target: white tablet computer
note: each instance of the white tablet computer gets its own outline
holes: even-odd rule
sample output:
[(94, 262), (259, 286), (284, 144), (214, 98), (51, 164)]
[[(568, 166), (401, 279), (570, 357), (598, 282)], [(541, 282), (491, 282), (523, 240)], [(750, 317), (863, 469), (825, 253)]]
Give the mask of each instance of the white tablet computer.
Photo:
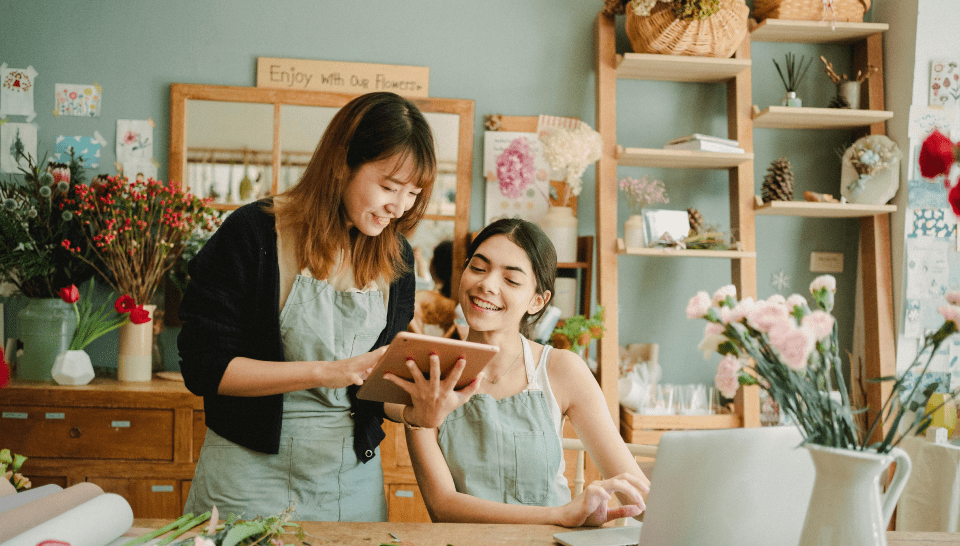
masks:
[(466, 366), (457, 384), (457, 388), (462, 388), (470, 384), (477, 375), (498, 352), (500, 348), (495, 346), (440, 337), (404, 332), (400, 332), (396, 336), (367, 379), (358, 391), (357, 396), (362, 399), (408, 405), (412, 403), (410, 395), (398, 386), (383, 377), (386, 372), (390, 372), (404, 379), (413, 380), (406, 363), (406, 359), (413, 359), (425, 376), (429, 376), (431, 353), (436, 353), (440, 358), (441, 373), (444, 378), (460, 357), (466, 359)]

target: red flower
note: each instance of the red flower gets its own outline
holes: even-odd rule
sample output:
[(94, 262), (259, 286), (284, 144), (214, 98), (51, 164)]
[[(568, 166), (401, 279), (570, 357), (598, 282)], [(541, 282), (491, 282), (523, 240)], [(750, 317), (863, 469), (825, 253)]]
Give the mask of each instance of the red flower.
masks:
[(130, 319), (133, 324), (144, 324), (150, 321), (150, 316), (148, 311), (144, 309), (142, 305), (140, 305), (130, 311)]
[(948, 195), (948, 201), (951, 205), (955, 215), (960, 216), (960, 180), (958, 180), (958, 184), (954, 186), (949, 190)]
[(921, 175), (926, 178), (933, 178), (939, 175), (946, 175), (955, 159), (954, 145), (948, 138), (937, 130), (934, 130), (925, 140), (921, 148), (919, 156), (919, 163)]
[(137, 307), (133, 298), (129, 295), (123, 295), (116, 300), (115, 304), (115, 308), (118, 313), (128, 313), (133, 311)]
[(64, 287), (59, 290), (58, 294), (61, 299), (67, 303), (71, 304), (76, 303), (79, 299), (79, 293), (78, 289), (75, 285), (71, 285), (68, 287)]
[(9, 383), (10, 377), (10, 368), (6, 363), (4, 353), (2, 349), (0, 349), (0, 388), (4, 387)]

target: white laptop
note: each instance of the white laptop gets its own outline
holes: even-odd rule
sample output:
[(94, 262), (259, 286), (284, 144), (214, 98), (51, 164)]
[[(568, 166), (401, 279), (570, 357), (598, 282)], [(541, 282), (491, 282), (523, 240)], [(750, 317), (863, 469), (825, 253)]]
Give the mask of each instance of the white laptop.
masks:
[(792, 426), (667, 432), (660, 439), (643, 525), (556, 533), (553, 538), (567, 546), (713, 546), (718, 545), (761, 546), (798, 543), (814, 482), (814, 468), (808, 450), (798, 447), (802, 439), (798, 430)]

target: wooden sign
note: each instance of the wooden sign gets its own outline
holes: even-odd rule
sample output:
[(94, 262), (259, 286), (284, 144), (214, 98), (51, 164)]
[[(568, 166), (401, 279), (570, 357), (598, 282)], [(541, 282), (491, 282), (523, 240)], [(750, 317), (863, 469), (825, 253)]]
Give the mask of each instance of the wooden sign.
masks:
[(352, 94), (360, 94), (377, 91), (390, 91), (403, 96), (423, 98), (428, 97), (429, 68), (425, 67), (294, 59), (259, 57), (257, 69), (257, 87), (277, 88), (334, 92)]

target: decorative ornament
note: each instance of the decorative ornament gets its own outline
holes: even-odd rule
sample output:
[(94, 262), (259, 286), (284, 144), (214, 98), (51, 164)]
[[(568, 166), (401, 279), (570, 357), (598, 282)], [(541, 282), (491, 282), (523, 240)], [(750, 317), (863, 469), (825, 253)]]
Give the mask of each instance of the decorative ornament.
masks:
[(690, 236), (699, 235), (704, 227), (704, 221), (702, 213), (697, 208), (688, 208), (687, 210), (690, 227)]
[(762, 184), (762, 197), (764, 204), (775, 200), (780, 201), (789, 201), (793, 200), (794, 192), (794, 177), (790, 162), (785, 158), (782, 157), (772, 162)]
[(811, 191), (805, 191), (803, 195), (806, 201), (811, 202), (819, 202), (836, 203), (840, 202), (833, 196), (829, 194), (813, 192)]
[(484, 117), (484, 126), (485, 130), (492, 131), (496, 131), (500, 130), (502, 122), (502, 116), (498, 114), (491, 114)]
[(772, 276), (771, 281), (771, 286), (781, 292), (785, 290), (789, 287), (790, 276), (782, 270)]

